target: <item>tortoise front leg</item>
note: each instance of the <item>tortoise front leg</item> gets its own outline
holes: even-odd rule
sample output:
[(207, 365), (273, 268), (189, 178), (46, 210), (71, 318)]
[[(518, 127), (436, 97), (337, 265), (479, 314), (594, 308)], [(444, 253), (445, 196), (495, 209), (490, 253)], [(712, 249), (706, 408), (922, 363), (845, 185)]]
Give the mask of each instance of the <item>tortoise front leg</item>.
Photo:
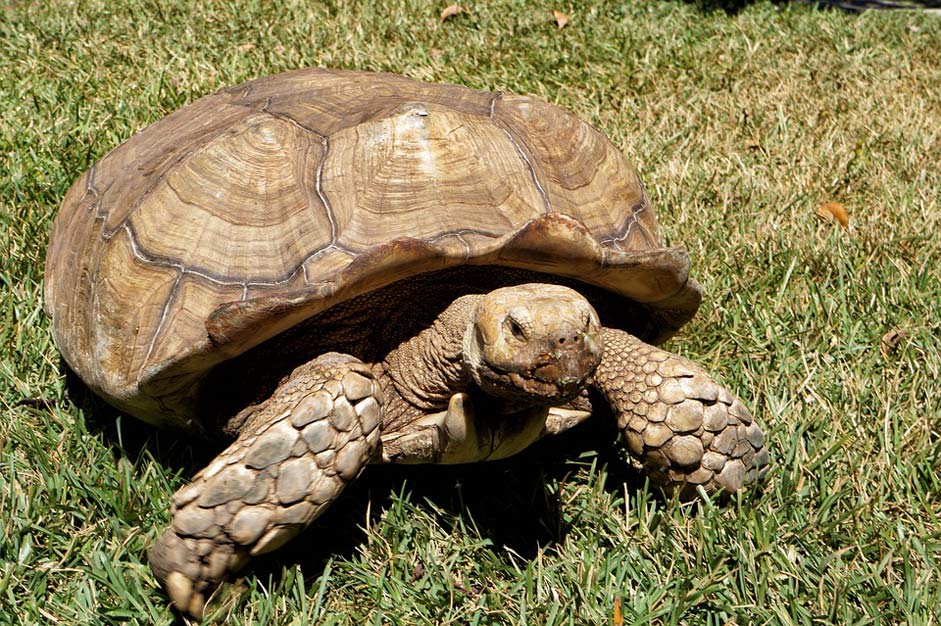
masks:
[(736, 491), (746, 484), (762, 478), (768, 469), (769, 458), (761, 428), (741, 402), (691, 361), (644, 343), (626, 332), (605, 328), (602, 332), (604, 350), (602, 360), (594, 375), (594, 385), (600, 390), (612, 407), (631, 453), (648, 471), (652, 481), (664, 487), (688, 490), (690, 486), (701, 485), (708, 491)]
[(174, 495), (171, 512), (173, 521), (150, 552), (150, 564), (157, 578), (163, 583), (177, 609), (200, 618), (209, 594), (228, 576), (242, 567), (251, 557), (274, 550), (299, 533), (335, 500), (347, 483), (355, 478), (377, 450), (382, 403), (378, 384), (367, 366), (350, 356), (332, 353), (297, 368), (264, 403), (258, 406), (241, 429), (239, 438)]

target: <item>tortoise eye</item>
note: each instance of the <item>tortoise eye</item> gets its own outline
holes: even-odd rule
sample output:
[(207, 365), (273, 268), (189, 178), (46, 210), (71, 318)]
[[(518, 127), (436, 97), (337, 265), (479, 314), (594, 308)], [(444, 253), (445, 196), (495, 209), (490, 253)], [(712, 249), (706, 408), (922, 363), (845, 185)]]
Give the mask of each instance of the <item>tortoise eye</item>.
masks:
[(526, 337), (525, 333), (522, 327), (516, 320), (511, 317), (507, 317), (505, 322), (514, 338), (520, 341), (525, 341)]

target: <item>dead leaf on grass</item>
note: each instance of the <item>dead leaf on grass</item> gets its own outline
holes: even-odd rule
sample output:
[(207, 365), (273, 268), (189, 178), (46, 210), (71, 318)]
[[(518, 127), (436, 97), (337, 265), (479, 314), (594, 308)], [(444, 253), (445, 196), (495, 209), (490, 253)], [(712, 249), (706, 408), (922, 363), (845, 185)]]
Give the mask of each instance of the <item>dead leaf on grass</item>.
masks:
[(554, 18), (557, 25), (558, 30), (563, 29), (568, 23), (570, 19), (570, 16), (558, 10), (553, 10), (552, 13)]
[(615, 598), (614, 602), (613, 613), (613, 626), (623, 626), (624, 621), (621, 609), (621, 603), (620, 598)]
[(884, 334), (881, 340), (881, 344), (880, 346), (884, 356), (890, 356), (896, 352), (900, 343), (908, 337), (908, 333), (906, 329), (899, 327), (897, 327)]
[(820, 217), (824, 219), (837, 221), (843, 228), (849, 227), (849, 213), (846, 207), (842, 203), (831, 201), (820, 203), (815, 213)]
[(440, 15), (440, 21), (443, 22), (453, 17), (465, 12), (465, 8), (457, 4), (453, 4), (443, 9)]

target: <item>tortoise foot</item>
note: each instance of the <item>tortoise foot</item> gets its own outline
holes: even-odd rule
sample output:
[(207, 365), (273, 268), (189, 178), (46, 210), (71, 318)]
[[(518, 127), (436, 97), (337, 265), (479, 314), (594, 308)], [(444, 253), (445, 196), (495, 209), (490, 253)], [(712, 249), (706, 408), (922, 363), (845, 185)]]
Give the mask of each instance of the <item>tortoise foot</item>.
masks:
[(686, 496), (700, 485), (708, 492), (733, 492), (763, 479), (769, 468), (770, 459), (762, 429), (745, 406), (732, 393), (717, 383), (697, 365), (686, 359), (646, 344), (622, 331), (605, 329), (605, 355), (610, 350), (614, 357), (602, 362), (595, 374), (596, 383), (613, 406), (630, 452), (648, 472), (653, 482), (670, 490), (679, 489)]
[(375, 453), (378, 445), (381, 402), (379, 387), (368, 367), (352, 357), (330, 353), (296, 369), (243, 425), (238, 439), (173, 496), (171, 527), (165, 531), (150, 553), (150, 565), (178, 610), (200, 618), (211, 592), (254, 556), (273, 551), (298, 534), (337, 498), (347, 483), (355, 479)]

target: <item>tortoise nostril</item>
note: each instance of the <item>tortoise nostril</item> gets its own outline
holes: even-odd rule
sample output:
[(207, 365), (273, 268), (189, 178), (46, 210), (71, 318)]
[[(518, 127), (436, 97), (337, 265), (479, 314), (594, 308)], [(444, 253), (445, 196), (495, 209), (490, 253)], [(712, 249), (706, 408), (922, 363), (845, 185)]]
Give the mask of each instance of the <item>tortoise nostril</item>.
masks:
[(581, 343), (584, 336), (582, 333), (575, 333), (570, 336), (564, 335), (560, 336), (556, 339), (557, 345), (564, 346), (568, 343), (577, 345)]

